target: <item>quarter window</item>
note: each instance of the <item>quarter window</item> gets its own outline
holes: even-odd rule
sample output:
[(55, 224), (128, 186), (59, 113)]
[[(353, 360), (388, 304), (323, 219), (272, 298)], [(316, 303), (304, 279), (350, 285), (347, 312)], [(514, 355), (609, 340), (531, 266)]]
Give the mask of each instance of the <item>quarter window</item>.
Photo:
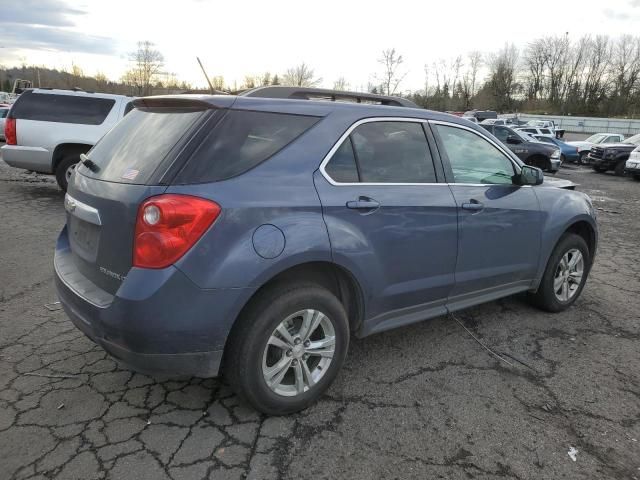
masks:
[[(339, 177), (357, 178), (361, 183), (433, 183), (437, 181), (432, 158), (422, 125), (416, 122), (381, 121), (366, 123), (356, 128), (335, 153), (325, 168), (325, 172), (335, 181), (345, 183)], [(354, 165), (356, 169), (355, 176), (353, 170)], [(351, 154), (348, 147), (352, 147)]]
[(327, 165), (325, 169), (326, 172), (334, 181), (342, 183), (354, 183), (359, 181), (358, 171), (356, 165), (355, 157), (350, 137), (348, 137), (334, 154), (330, 161)]
[(447, 156), (452, 169), (455, 183), (488, 184), (512, 184), (512, 178), (515, 172), (512, 162), (492, 144), (480, 136), (467, 130), (443, 125), (436, 125), (436, 129), (442, 141)]

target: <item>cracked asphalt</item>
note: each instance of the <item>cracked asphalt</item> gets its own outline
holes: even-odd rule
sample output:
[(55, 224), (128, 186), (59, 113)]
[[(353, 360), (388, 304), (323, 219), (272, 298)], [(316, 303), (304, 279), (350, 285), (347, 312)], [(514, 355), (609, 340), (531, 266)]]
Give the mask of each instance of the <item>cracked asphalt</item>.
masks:
[[(597, 261), (581, 298), (566, 312), (554, 315), (536, 311), (520, 295), (460, 312), (457, 316), (480, 341), (508, 359), (512, 366), (493, 357), (449, 316), (352, 342), (345, 368), (318, 405), (290, 417), (268, 418), (243, 405), (220, 380), (152, 378), (123, 369), (73, 327), (62, 311), (44, 307), (56, 300), (52, 275), (52, 255), (55, 239), (64, 222), (63, 196), (51, 178), (14, 170), (0, 162), (0, 478), (113, 479), (408, 479), (444, 478), (451, 479), (640, 479), (640, 221), (640, 183), (576, 167), (564, 169), (558, 175), (572, 180), (595, 199), (601, 232)], [(567, 453), (576, 448), (575, 462)]]

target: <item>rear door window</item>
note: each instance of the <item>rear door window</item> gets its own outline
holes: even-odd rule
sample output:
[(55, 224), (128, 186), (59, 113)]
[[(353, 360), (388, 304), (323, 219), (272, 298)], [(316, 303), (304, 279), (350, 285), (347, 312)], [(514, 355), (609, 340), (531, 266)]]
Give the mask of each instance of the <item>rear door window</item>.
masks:
[(341, 183), (352, 183), (356, 182), (369, 183), (435, 183), (437, 180), (430, 150), (421, 124), (416, 122), (386, 121), (364, 123), (356, 128), (333, 155), (325, 167), (325, 172), (333, 181)]
[(82, 164), (80, 171), (83, 175), (107, 181), (122, 183), (145, 184), (172, 149), (203, 114), (204, 110), (174, 109), (134, 109), (127, 115), (94, 146), (88, 154), (89, 159), (96, 165), (92, 170)]
[(214, 182), (234, 177), (249, 170), (277, 153), (310, 128), (318, 121), (319, 117), (266, 112), (230, 110), (225, 115), (202, 142), (174, 182), (181, 184)]
[(79, 95), (44, 94), (37, 93), (26, 93), (21, 95), (12, 108), (11, 116), (17, 119), (64, 123), (92, 125), (98, 125), (102, 124), (115, 104), (115, 100), (111, 99)]

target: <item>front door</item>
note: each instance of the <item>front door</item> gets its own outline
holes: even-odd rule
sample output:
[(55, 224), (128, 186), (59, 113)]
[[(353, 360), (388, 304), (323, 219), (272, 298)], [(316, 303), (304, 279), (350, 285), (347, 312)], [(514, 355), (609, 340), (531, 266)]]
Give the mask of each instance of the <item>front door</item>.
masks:
[(315, 176), (315, 184), (320, 197), (335, 261), (355, 273), (365, 291), (366, 305), (364, 333), (383, 330), (445, 312), (446, 300), (453, 286), (457, 247), (457, 217), (455, 199), (446, 183), (438, 181), (422, 121), (371, 120), (357, 126), (347, 133)]
[(515, 164), (499, 146), (475, 131), (450, 124), (441, 124), (433, 122), (433, 127), (452, 192), (457, 203), (459, 229), (456, 271), (456, 282), (449, 301), (450, 305), (461, 307), (468, 303), (473, 303), (481, 297), (488, 299), (528, 288), (535, 276), (539, 261), (542, 218), (533, 187), (514, 185), (513, 178), (517, 171)]

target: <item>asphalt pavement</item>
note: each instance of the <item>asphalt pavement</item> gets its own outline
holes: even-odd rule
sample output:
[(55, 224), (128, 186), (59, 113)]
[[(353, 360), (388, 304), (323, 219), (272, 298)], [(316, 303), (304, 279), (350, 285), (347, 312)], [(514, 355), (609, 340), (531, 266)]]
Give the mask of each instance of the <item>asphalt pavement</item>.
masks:
[(460, 312), (457, 317), (480, 342), (509, 360), (509, 364), (494, 357), (452, 318), (443, 317), (352, 342), (344, 371), (318, 404), (299, 414), (271, 419), (242, 404), (221, 380), (152, 378), (123, 369), (75, 329), (58, 306), (53, 284), (52, 257), (55, 239), (64, 222), (63, 197), (52, 178), (11, 169), (0, 160), (0, 478), (113, 479), (431, 479), (640, 479), (640, 221), (640, 183), (579, 167), (563, 168), (557, 176), (573, 180), (595, 200), (601, 232), (595, 266), (580, 300), (568, 311), (553, 315), (531, 308), (520, 295)]

